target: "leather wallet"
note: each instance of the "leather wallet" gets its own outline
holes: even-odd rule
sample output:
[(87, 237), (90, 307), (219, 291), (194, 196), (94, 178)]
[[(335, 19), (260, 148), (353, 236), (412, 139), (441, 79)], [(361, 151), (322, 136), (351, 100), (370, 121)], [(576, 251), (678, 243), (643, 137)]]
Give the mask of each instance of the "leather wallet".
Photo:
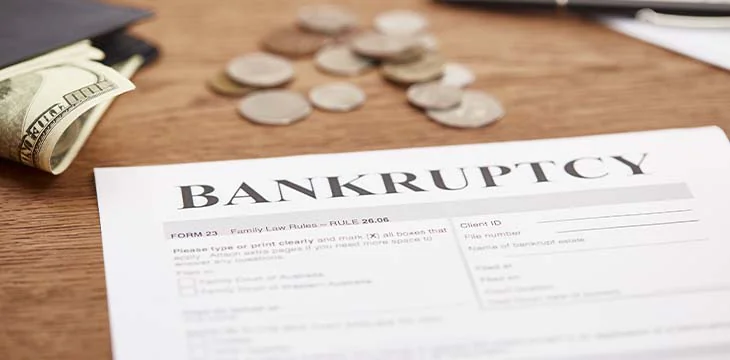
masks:
[(128, 57), (135, 53), (142, 54), (148, 62), (157, 56), (157, 49), (147, 43), (124, 34), (124, 29), (130, 24), (151, 16), (151, 12), (140, 9), (106, 4), (88, 0), (0, 0), (0, 69), (84, 39), (90, 39), (103, 51), (114, 58)]

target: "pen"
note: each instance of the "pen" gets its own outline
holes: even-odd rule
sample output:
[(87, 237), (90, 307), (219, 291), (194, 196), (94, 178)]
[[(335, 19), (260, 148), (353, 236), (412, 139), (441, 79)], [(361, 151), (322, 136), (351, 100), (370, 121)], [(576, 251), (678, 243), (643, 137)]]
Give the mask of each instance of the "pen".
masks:
[(533, 8), (561, 8), (589, 12), (613, 12), (634, 13), (643, 9), (651, 9), (655, 11), (675, 14), (712, 16), (723, 15), (730, 15), (730, 0), (436, 0), (441, 2), (448, 3), (471, 5), (479, 5), (528, 9)]

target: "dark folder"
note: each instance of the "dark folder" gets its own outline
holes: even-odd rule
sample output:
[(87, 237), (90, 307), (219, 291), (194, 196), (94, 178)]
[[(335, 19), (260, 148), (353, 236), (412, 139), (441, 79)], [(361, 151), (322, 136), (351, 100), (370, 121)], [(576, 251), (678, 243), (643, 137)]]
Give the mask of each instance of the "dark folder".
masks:
[(107, 53), (113, 53), (115, 57), (128, 57), (137, 52), (149, 60), (153, 59), (157, 53), (154, 47), (146, 43), (123, 34), (123, 31), (128, 25), (153, 15), (146, 10), (106, 4), (88, 0), (0, 0), (0, 69), (8, 66), (85, 39), (91, 39)]

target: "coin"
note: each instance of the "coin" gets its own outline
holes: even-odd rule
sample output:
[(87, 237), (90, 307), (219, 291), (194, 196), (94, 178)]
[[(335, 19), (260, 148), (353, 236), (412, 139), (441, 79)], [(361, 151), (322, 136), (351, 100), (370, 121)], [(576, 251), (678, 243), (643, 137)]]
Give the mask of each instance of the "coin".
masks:
[(419, 35), (411, 36), (410, 37), (414, 42), (414, 46), (396, 56), (387, 59), (388, 62), (404, 63), (416, 61), (427, 52), (434, 52), (438, 51), (438, 41), (432, 34), (420, 34)]
[(363, 33), (363, 31), (358, 29), (351, 29), (346, 31), (345, 31), (334, 36), (334, 44), (339, 45), (349, 45), (352, 41), (355, 38)]
[(256, 123), (268, 125), (288, 125), (305, 118), (312, 112), (312, 107), (304, 96), (296, 92), (288, 90), (260, 90), (252, 93), (243, 99), (239, 104), (238, 109), (240, 114), (247, 119)]
[(365, 72), (373, 68), (374, 64), (372, 61), (356, 54), (347, 46), (343, 45), (337, 45), (324, 48), (315, 54), (315, 63), (318, 68), (323, 71), (331, 74), (345, 76), (354, 76)]
[(256, 52), (238, 57), (230, 61), (227, 67), (226, 72), (231, 79), (241, 84), (250, 86), (263, 88), (279, 86), (291, 80), (294, 75), (294, 70), (290, 62), (284, 58), (279, 56), (260, 52)]
[(475, 75), (469, 68), (464, 65), (457, 63), (446, 63), (444, 66), (443, 76), (441, 79), (442, 84), (455, 86), (461, 88), (463, 88), (471, 84), (475, 81)]
[(310, 101), (318, 108), (323, 110), (337, 112), (347, 112), (359, 107), (366, 101), (366, 95), (362, 90), (354, 84), (341, 82), (322, 85), (315, 87), (310, 91), (309, 96)]
[(235, 82), (229, 78), (225, 71), (221, 71), (213, 77), (208, 80), (208, 84), (209, 88), (218, 94), (222, 95), (227, 96), (239, 97), (247, 94), (257, 89), (242, 85)]
[(441, 124), (448, 126), (462, 128), (474, 128), (488, 125), (498, 120), (504, 116), (505, 112), (502, 106), (498, 100), (485, 92), (472, 90), (466, 90), (463, 95), (461, 104), (456, 108), (445, 110), (431, 110), (427, 111), (428, 117)]
[(416, 41), (420, 47), (421, 47), (426, 51), (433, 52), (438, 51), (439, 47), (438, 41), (436, 37), (430, 34), (422, 34), (416, 36)]
[(428, 24), (426, 18), (416, 12), (408, 10), (394, 10), (382, 13), (376, 16), (374, 22), (374, 26), (376, 30), (384, 34), (393, 35), (414, 35), (424, 30)]
[(420, 59), (426, 52), (425, 48), (417, 44), (416, 46), (412, 47), (396, 56), (386, 59), (390, 63), (410, 63)]
[(341, 7), (332, 5), (314, 5), (300, 8), (298, 15), (298, 22), (299, 26), (307, 30), (320, 33), (333, 35), (341, 33), (356, 27), (357, 25), (357, 18), (353, 13)]
[(416, 39), (409, 37), (403, 37), (391, 36), (370, 32), (360, 34), (352, 39), (351, 48), (360, 55), (370, 58), (381, 60), (395, 59), (415, 50), (418, 46)]
[(453, 108), (461, 103), (463, 93), (461, 89), (454, 86), (444, 85), (437, 81), (435, 82), (415, 84), (410, 86), (407, 91), (407, 96), (410, 103), (417, 107), (425, 109), (442, 110)]
[(440, 77), (442, 73), (444, 60), (439, 54), (433, 53), (426, 53), (417, 61), (409, 63), (386, 63), (382, 68), (382, 72), (385, 78), (398, 83), (409, 84), (429, 81)]
[(283, 28), (269, 34), (262, 42), (264, 48), (270, 52), (292, 58), (300, 57), (313, 54), (318, 50), (331, 41), (330, 37), (318, 33), (306, 32), (296, 28)]

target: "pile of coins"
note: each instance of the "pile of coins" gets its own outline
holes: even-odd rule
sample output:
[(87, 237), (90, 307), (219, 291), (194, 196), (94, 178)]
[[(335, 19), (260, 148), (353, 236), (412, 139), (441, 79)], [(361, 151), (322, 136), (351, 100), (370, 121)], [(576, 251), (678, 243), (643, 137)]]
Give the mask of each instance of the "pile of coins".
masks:
[(288, 125), (308, 117), (312, 112), (312, 106), (324, 111), (339, 112), (354, 111), (366, 102), (366, 94), (353, 83), (339, 81), (316, 86), (309, 91), (308, 96), (285, 88), (296, 75), (290, 59), (313, 57), (317, 69), (326, 74), (341, 77), (357, 76), (379, 68), (383, 77), (392, 83), (407, 86), (407, 97), (411, 105), (423, 110), (430, 119), (447, 126), (463, 128), (481, 127), (497, 121), (506, 114), (498, 99), (482, 91), (463, 89), (475, 81), (474, 73), (462, 64), (446, 62), (438, 50), (438, 41), (427, 32), (428, 20), (416, 12), (405, 10), (394, 10), (377, 15), (373, 23), (374, 30), (359, 30), (356, 15), (346, 9), (331, 4), (302, 7), (298, 13), (296, 26), (276, 30), (262, 40), (262, 52), (248, 53), (231, 60), (226, 68), (209, 81), (210, 87), (217, 93), (228, 96), (243, 97), (238, 106), (239, 114), (252, 122), (270, 125)]

